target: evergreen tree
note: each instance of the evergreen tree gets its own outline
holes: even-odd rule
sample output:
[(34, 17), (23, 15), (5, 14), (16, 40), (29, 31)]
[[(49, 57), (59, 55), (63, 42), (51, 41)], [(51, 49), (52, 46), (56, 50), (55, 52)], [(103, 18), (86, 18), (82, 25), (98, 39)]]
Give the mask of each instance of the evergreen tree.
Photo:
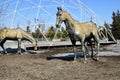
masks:
[(46, 37), (51, 39), (52, 40), (55, 34), (55, 29), (52, 25), (48, 30), (46, 34)]
[(43, 34), (42, 36), (42, 33), (41, 33), (39, 28), (37, 28), (36, 33), (37, 38), (42, 38)]
[(112, 25), (112, 32), (114, 36), (116, 39), (120, 39), (120, 14), (118, 9), (117, 13), (113, 12), (112, 17), (113, 20)]
[(42, 38), (43, 35), (42, 34), (39, 29), (38, 27), (36, 30), (36, 32), (32, 32), (32, 36), (35, 38)]
[(59, 30), (58, 29), (57, 38), (62, 38), (62, 32)]
[(61, 28), (62, 34), (62, 38), (66, 38), (68, 36), (67, 32), (64, 27)]

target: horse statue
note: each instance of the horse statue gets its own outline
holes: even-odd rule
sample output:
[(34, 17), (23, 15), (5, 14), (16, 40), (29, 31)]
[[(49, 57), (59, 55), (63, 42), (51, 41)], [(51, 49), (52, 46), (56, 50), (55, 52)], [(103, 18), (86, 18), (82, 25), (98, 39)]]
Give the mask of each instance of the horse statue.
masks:
[(37, 44), (35, 39), (30, 35), (21, 29), (0, 29), (0, 45), (3, 49), (6, 54), (7, 52), (4, 47), (4, 42), (5, 44), (6, 40), (17, 40), (18, 42), (18, 53), (21, 54), (21, 42), (22, 40), (26, 40), (32, 43), (34, 47), (35, 50), (37, 50)]
[[(56, 14), (56, 27), (59, 28), (60, 28), (60, 27), (63, 21), (66, 27), (66, 31), (67, 30), (69, 36), (72, 43), (74, 52), (76, 53), (76, 47), (75, 49), (76, 41), (80, 41), (81, 43), (82, 50), (84, 54), (84, 63), (86, 63), (86, 53), (85, 48), (88, 52), (87, 48), (86, 43), (89, 42), (92, 44), (92, 40), (91, 42), (92, 38), (96, 44), (97, 48), (97, 50), (96, 55), (93, 55), (98, 57), (93, 59), (97, 61), (99, 59), (98, 55), (99, 51), (99, 35), (97, 27), (95, 23), (91, 22), (80, 23), (77, 21), (75, 21), (67, 11), (65, 11), (58, 7), (57, 9), (58, 9), (57, 13)], [(75, 61), (76, 59), (76, 55), (75, 53), (74, 60)], [(92, 46), (91, 48), (93, 48)]]

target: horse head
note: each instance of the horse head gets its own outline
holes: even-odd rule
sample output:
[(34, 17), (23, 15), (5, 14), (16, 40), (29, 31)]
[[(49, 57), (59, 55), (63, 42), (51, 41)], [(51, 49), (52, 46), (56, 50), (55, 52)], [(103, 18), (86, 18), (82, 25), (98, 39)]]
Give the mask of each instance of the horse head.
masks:
[(59, 28), (60, 28), (61, 25), (64, 20), (66, 20), (65, 12), (66, 11), (62, 10), (63, 9), (59, 7), (57, 8), (58, 10), (56, 14), (56, 27)]

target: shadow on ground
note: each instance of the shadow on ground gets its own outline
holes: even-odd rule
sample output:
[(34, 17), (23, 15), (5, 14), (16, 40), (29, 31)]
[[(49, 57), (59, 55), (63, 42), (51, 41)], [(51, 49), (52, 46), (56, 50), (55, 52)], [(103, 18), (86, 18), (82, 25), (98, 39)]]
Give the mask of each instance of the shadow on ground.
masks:
[[(73, 61), (74, 59), (74, 55), (75, 57), (74, 53), (64, 53), (66, 54), (61, 54), (53, 55), (49, 57), (47, 57), (47, 61), (48, 60), (58, 59), (68, 61)], [(83, 53), (76, 53), (76, 57), (79, 58), (83, 58), (84, 54), (83, 56)]]
[[(17, 53), (18, 49), (19, 48), (6, 48), (7, 53), (13, 53), (13, 54)], [(21, 51), (22, 53), (25, 52), (25, 49), (21, 48)], [(4, 54), (4, 53), (3, 49), (1, 52), (0, 50), (0, 53)]]

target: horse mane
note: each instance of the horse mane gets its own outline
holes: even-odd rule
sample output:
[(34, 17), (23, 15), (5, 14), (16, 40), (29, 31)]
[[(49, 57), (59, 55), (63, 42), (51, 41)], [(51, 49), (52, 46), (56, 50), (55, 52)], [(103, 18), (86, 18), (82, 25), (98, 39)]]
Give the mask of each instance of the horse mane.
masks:
[(66, 11), (63, 12), (67, 13), (70, 18), (77, 23), (80, 24), (93, 23), (95, 25), (97, 24), (92, 21), (80, 22), (76, 20), (73, 18), (72, 18), (71, 14)]
[(77, 23), (79, 23), (79, 21), (78, 21), (73, 18), (72, 19), (71, 13), (70, 15), (67, 11), (63, 11), (68, 14), (71, 19)]

